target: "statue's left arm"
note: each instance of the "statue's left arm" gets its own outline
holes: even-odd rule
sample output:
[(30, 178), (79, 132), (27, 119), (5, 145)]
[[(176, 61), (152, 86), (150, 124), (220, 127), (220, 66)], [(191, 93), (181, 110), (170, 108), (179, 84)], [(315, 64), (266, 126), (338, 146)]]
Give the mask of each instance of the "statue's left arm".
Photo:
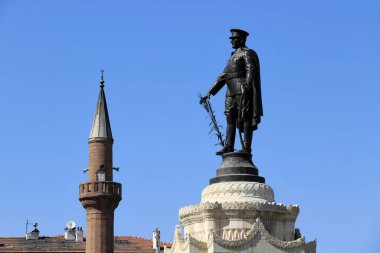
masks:
[(247, 91), (252, 91), (253, 107), (254, 111), (253, 114), (254, 121), (256, 122), (256, 126), (260, 121), (260, 117), (263, 116), (262, 100), (261, 93), (261, 87), (260, 68), (259, 59), (255, 51), (251, 50), (252, 49), (247, 49), (244, 54), (244, 58), (246, 74), (246, 87)]
[(254, 78), (255, 74), (257, 71), (257, 67), (255, 63), (255, 54), (252, 50), (248, 49), (244, 52), (243, 56), (245, 64), (246, 76), (246, 83), (243, 88), (247, 91), (251, 89), (255, 89)]

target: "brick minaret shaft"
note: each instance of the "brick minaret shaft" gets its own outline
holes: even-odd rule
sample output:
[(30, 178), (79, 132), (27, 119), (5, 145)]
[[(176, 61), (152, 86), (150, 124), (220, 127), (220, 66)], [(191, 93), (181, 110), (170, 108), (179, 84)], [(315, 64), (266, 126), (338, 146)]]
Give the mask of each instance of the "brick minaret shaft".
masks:
[(110, 253), (114, 252), (114, 211), (117, 207), (121, 199), (121, 184), (113, 181), (113, 165), (112, 156), (113, 140), (104, 90), (103, 70), (102, 72), (100, 84), (100, 91), (95, 114), (89, 139), (89, 164), (88, 171), (89, 173), (88, 182), (80, 184), (79, 195), (79, 199), (86, 211), (87, 220), (86, 253)]

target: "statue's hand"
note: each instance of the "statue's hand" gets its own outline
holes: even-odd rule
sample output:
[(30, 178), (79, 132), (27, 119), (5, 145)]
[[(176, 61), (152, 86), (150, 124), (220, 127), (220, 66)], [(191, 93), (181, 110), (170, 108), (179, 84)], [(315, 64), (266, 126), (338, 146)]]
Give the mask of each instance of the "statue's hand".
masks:
[(208, 92), (202, 97), (201, 98), (199, 102), (201, 104), (203, 104), (206, 100), (210, 98), (211, 95), (210, 92)]

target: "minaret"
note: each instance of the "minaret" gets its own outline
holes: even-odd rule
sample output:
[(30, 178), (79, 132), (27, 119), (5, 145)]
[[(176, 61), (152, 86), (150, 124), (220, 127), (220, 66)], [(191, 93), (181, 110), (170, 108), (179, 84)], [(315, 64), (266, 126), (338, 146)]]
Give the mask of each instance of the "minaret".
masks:
[(89, 138), (89, 165), (88, 169), (89, 174), (87, 182), (80, 184), (79, 191), (79, 199), (81, 203), (86, 210), (87, 224), (86, 249), (86, 253), (109, 253), (114, 252), (114, 211), (117, 207), (121, 199), (121, 184), (113, 181), (113, 165), (112, 154), (113, 140), (104, 90), (103, 70), (100, 82), (100, 90), (97, 105)]

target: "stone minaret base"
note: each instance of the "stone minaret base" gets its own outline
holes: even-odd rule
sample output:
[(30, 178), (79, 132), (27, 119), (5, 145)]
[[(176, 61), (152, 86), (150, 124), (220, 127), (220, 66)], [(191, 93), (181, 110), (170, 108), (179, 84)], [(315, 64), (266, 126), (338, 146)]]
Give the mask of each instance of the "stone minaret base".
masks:
[(87, 220), (86, 253), (114, 253), (114, 211), (118, 205), (121, 198), (121, 184), (114, 182), (89, 182), (80, 185), (80, 200), (84, 208), (86, 208)]

